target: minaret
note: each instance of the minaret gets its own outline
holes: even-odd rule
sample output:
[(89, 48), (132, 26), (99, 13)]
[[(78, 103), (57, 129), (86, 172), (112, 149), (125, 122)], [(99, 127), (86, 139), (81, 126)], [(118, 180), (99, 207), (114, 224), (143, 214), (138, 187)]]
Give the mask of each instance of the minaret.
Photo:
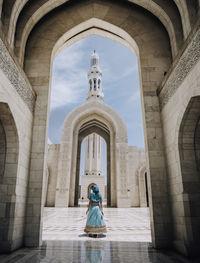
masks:
[(93, 133), (86, 137), (85, 157), (85, 170), (84, 175), (89, 176), (102, 176), (102, 140), (100, 136), (94, 133)]
[[(102, 174), (102, 138), (98, 135), (94, 133), (93, 133), (86, 137), (85, 158), (85, 170), (84, 175), (99, 176), (103, 175)], [(90, 67), (90, 69), (88, 73), (89, 89), (87, 100), (98, 100), (102, 101), (104, 96), (101, 85), (102, 72), (99, 67), (99, 57), (95, 50), (91, 56)]]
[(88, 73), (89, 89), (87, 100), (92, 99), (94, 99), (103, 100), (104, 96), (102, 89), (101, 83), (102, 73), (101, 69), (99, 67), (99, 57), (95, 50), (91, 56), (90, 65), (90, 69)]

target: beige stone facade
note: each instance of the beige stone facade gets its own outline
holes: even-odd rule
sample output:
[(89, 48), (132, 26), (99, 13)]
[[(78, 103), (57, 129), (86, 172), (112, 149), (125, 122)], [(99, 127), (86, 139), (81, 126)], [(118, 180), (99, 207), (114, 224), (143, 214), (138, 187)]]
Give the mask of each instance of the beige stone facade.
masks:
[[(107, 205), (107, 194), (108, 196), (107, 189), (108, 187), (106, 182), (105, 175), (101, 174), (87, 174), (87, 168), (84, 174), (79, 179), (75, 185), (75, 191), (77, 191), (77, 196), (78, 200), (72, 200), (72, 203), (65, 203), (68, 198), (66, 195), (61, 199), (61, 204), (59, 205), (56, 204), (56, 191), (58, 191), (59, 187), (57, 183), (58, 179), (59, 174), (58, 167), (61, 145), (59, 144), (55, 145), (51, 143), (48, 147), (47, 170), (47, 193), (45, 206), (50, 207), (56, 206), (61, 207), (85, 205), (88, 203), (88, 188), (90, 185), (97, 184), (99, 187), (105, 205)], [(128, 146), (127, 150), (128, 152), (126, 181), (127, 179), (127, 195), (126, 204), (123, 205), (123, 203), (110, 205), (116, 207), (121, 207), (125, 206), (132, 207), (148, 207), (148, 191), (147, 186), (145, 183), (146, 163), (144, 150), (138, 148), (134, 146)], [(113, 187), (114, 194), (116, 194), (117, 188)], [(64, 171), (65, 176), (67, 179), (67, 171)], [(111, 169), (108, 165), (107, 170)]]
[[(148, 182), (152, 240), (153, 246), (157, 248), (167, 248), (171, 246), (185, 255), (192, 255), (199, 252), (200, 238), (200, 221), (199, 206), (200, 202), (199, 151), (199, 140), (200, 52), (199, 1), (130, 0), (124, 1), (86, 0), (76, 1), (56, 0), (58, 1), (42, 0), (27, 1), (15, 0), (0, 0), (0, 110), (2, 142), (1, 157), (0, 200), (0, 251), (8, 252), (23, 246), (37, 246), (41, 244), (41, 236), (43, 209), (47, 179), (47, 138), (51, 71), (53, 59), (62, 49), (91, 34), (98, 34), (120, 42), (135, 51), (138, 56), (139, 63), (140, 85), (144, 126), (147, 180)], [(120, 205), (112, 187), (120, 182), (117, 194), (125, 203), (131, 192), (128, 186), (126, 159), (128, 159), (125, 133), (119, 132), (109, 117), (110, 109), (103, 110), (101, 105), (97, 107), (88, 102), (81, 106), (86, 112), (88, 107), (92, 115), (82, 115), (75, 121), (71, 118), (63, 125), (69, 132), (69, 140), (63, 135), (60, 151), (64, 158), (66, 151), (70, 151), (74, 160), (73, 140), (77, 140), (80, 129), (86, 119), (97, 129), (93, 121), (96, 116), (100, 123), (99, 110), (104, 117), (104, 121), (114, 140), (109, 143), (112, 154), (110, 158), (116, 176), (110, 176), (110, 203), (116, 205)], [(69, 191), (69, 202), (73, 203), (75, 193), (69, 189), (75, 184), (76, 173), (72, 170), (72, 180), (60, 181), (58, 185), (63, 185), (63, 189), (56, 191), (57, 202), (62, 195)], [(58, 169), (61, 174), (66, 163), (70, 164), (71, 160), (59, 161)], [(114, 152), (121, 161), (120, 165), (115, 163)], [(73, 124), (75, 128), (75, 135), (70, 134)], [(104, 132), (105, 139), (108, 133)]]

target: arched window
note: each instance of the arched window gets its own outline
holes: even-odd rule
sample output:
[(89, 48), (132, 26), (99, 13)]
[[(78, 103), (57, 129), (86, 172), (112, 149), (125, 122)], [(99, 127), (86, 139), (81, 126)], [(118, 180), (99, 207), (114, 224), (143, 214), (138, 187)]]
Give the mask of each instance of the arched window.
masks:
[(90, 87), (90, 92), (92, 89), (92, 80), (89, 81)]
[(100, 78), (98, 81), (98, 89), (100, 89)]
[(94, 91), (96, 91), (96, 82), (97, 82), (95, 78), (94, 80)]
[(6, 136), (4, 128), (2, 123), (0, 119), (0, 178), (3, 178), (5, 168), (6, 156)]

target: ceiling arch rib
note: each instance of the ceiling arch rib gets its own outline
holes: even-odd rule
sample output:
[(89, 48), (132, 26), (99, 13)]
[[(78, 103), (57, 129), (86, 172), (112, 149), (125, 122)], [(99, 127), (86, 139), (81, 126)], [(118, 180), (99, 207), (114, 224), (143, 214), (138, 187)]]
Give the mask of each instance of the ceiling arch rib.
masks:
[(191, 30), (191, 26), (189, 16), (188, 10), (186, 2), (186, 0), (173, 0), (177, 6), (177, 7), (179, 10), (181, 17), (183, 31), (184, 37), (185, 40), (189, 34), (190, 30)]
[(173, 5), (168, 2), (170, 1), (160, 0), (149, 1), (133, 0), (128, 0), (128, 1), (136, 4), (139, 5), (149, 11), (159, 19), (163, 24), (168, 32), (168, 33), (170, 37), (173, 56), (174, 58), (177, 53), (178, 48), (182, 45), (183, 41), (183, 35), (180, 14), (176, 7), (176, 6), (173, 2)]
[[(63, 4), (64, 3), (70, 1), (68, 0), (62, 0), (58, 1), (52, 0), (43, 0), (47, 2), (45, 3), (44, 3), (39, 7), (37, 7), (37, 8), (33, 14), (31, 13), (30, 17), (28, 17), (24, 18), (24, 22), (25, 22), (22, 27), (23, 29), (24, 25), (26, 28), (29, 28), (31, 24), (32, 25), (32, 29), (36, 23), (43, 17), (39, 15), (39, 19), (37, 18), (41, 11), (42, 9), (43, 15), (44, 15), (58, 6)], [(17, 23), (18, 18), (25, 5), (29, 0), (16, 0), (15, 7), (12, 12), (11, 17), (8, 35), (8, 40), (12, 48), (14, 48), (14, 42), (15, 34)]]
[(196, 0), (191, 0), (189, 1), (190, 0), (186, 1), (187, 8), (188, 12), (191, 25), (191, 26), (194, 25), (195, 22), (198, 15), (199, 9), (199, 2)]
[(16, 0), (3, 0), (2, 3), (3, 1), (2, 10), (2, 22), (5, 35), (7, 35), (9, 27), (9, 23), (12, 11), (15, 1)]
[(14, 39), (14, 31), (11, 37), (12, 41), (11, 45), (14, 46), (15, 44), (15, 52), (16, 54), (19, 58), (19, 62), (22, 66), (23, 64), (23, 59), (26, 42), (31, 31), (34, 27), (39, 21), (44, 16), (51, 11), (57, 7), (69, 1), (70, 0), (61, 0), (58, 2), (54, 0), (43, 0), (46, 2), (38, 8), (37, 8), (35, 12), (31, 13), (31, 16), (26, 18), (26, 19), (21, 21), (19, 31), (17, 28), (15, 35), (16, 35), (16, 39)]
[[(38, 21), (46, 14), (59, 5), (68, 1), (64, 0), (60, 1), (62, 2), (52, 4), (51, 0), (46, 2), (46, 3), (36, 10), (36, 12), (31, 15), (24, 25), (24, 26), (19, 27), (24, 30), (17, 30), (16, 35), (16, 54), (18, 55), (20, 63), (23, 64), (23, 61), (24, 51), (27, 39), (31, 31)], [(147, 9), (149, 11), (153, 14), (158, 17), (158, 18), (162, 23), (165, 27), (169, 34), (171, 43), (172, 51), (173, 56), (175, 56), (177, 52), (177, 45), (175, 31), (172, 23), (169, 17), (160, 6), (154, 3), (150, 5), (148, 0), (142, 1), (136, 0), (132, 0), (129, 2), (135, 3), (140, 6)], [(14, 39), (14, 34), (12, 37), (13, 41)]]
[[(155, 76), (151, 84), (152, 90), (157, 88), (163, 78), (163, 72), (167, 71), (171, 62), (171, 52), (168, 34), (161, 22), (154, 16), (150, 12), (146, 11), (144, 16), (143, 8), (131, 4), (127, 4), (122, 6), (114, 1), (111, 6), (107, 1), (101, 2), (101, 6), (94, 5), (94, 0), (91, 5), (89, 0), (88, 5), (83, 7), (79, 2), (72, 5), (68, 3), (63, 6), (58, 8), (56, 11), (42, 19), (31, 33), (26, 46), (25, 60), (25, 64), (24, 68), (33, 86), (38, 84), (40, 80), (39, 76), (41, 75), (41, 80), (44, 80), (43, 84), (46, 88), (48, 85), (48, 78), (51, 68), (51, 61), (52, 51), (55, 45), (64, 34), (83, 23), (88, 21), (95, 16), (101, 16), (100, 25), (97, 27), (102, 27), (102, 20), (111, 26), (115, 25), (116, 27), (125, 31), (136, 42), (140, 49), (140, 59), (142, 64), (143, 72), (151, 65), (151, 69), (155, 70), (157, 78), (154, 82)], [(149, 83), (148, 79), (151, 72), (150, 72), (146, 79), (145, 73), (142, 75), (143, 79), (143, 86), (144, 90), (149, 90)], [(99, 8), (103, 8), (107, 10), (107, 14), (103, 16), (99, 11)], [(120, 17), (120, 24), (117, 15), (120, 8), (124, 15)], [(34, 78), (35, 74), (37, 74), (38, 78)], [(66, 14), (68, 14), (68, 19), (66, 19)], [(105, 32), (108, 28), (106, 25)], [(162, 63), (157, 62), (162, 60)]]
[(0, 0), (0, 19), (2, 14), (3, 1), (4, 0)]
[(16, 0), (12, 9), (12, 12), (10, 18), (8, 33), (8, 42), (11, 46), (12, 49), (13, 47), (13, 43), (15, 31), (15, 29), (18, 17), (20, 13), (24, 6), (29, 0)]

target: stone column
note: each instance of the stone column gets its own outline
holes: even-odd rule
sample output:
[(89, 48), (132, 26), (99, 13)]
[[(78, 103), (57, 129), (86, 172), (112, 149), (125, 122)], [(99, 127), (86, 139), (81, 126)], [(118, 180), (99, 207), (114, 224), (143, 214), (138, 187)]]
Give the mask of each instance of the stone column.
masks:
[(42, 86), (37, 82), (42, 82), (43, 78), (39, 77), (34, 80), (33, 87), (37, 95), (37, 98), (35, 106), (34, 115), (33, 129), (32, 140), (31, 159), (30, 164), (30, 173), (29, 180), (27, 206), (26, 220), (25, 237), (25, 246), (29, 247), (38, 246), (41, 244), (42, 221), (44, 201), (43, 192), (44, 184), (43, 182), (45, 173), (45, 167), (47, 152), (47, 144), (48, 122), (48, 113), (49, 91), (49, 86), (47, 82)]
[(149, 189), (150, 213), (153, 246), (157, 248), (168, 247), (171, 241), (171, 222), (168, 195), (167, 175), (165, 159), (165, 151), (164, 147), (163, 134), (159, 102), (156, 92), (152, 91), (153, 92), (144, 91), (143, 96), (144, 109), (145, 111), (144, 118), (145, 145), (146, 149), (147, 167), (148, 172), (147, 173), (149, 185), (148, 184)]

